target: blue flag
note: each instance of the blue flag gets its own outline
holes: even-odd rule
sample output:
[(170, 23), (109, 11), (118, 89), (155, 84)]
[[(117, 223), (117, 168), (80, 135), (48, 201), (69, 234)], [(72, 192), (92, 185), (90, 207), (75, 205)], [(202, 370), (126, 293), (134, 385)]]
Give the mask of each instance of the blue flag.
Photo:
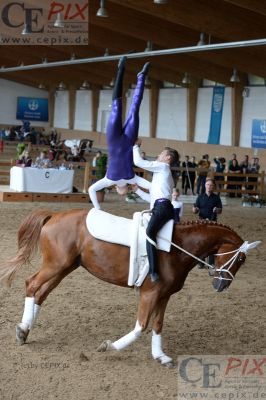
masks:
[(208, 144), (220, 144), (220, 136), (221, 128), (222, 116), (224, 99), (224, 95), (225, 87), (216, 86), (213, 88), (213, 92), (212, 107), (211, 114), (210, 127), (208, 139)]

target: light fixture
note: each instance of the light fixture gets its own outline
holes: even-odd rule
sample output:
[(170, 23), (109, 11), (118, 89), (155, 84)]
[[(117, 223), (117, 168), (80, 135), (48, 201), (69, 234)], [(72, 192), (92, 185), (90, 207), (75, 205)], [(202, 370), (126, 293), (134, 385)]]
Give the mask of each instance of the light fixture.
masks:
[(54, 23), (54, 27), (59, 28), (63, 28), (64, 26), (64, 19), (63, 21), (61, 13), (57, 13), (57, 15), (56, 19)]
[(154, 0), (154, 3), (157, 4), (167, 4), (168, 0)]
[(27, 23), (24, 23), (23, 29), (21, 33), (21, 35), (26, 35), (31, 33), (29, 26)]
[(236, 68), (234, 68), (233, 71), (233, 73), (230, 79), (230, 82), (233, 83), (239, 83), (240, 81), (240, 77), (239, 79), (238, 73)]
[(200, 39), (197, 44), (197, 46), (202, 46), (206, 45), (205, 37), (205, 33), (201, 32), (203, 33), (200, 33)]
[(105, 0), (100, 0), (100, 7), (97, 12), (96, 15), (96, 16), (101, 17), (107, 17), (109, 16), (107, 11), (105, 7)]
[(39, 89), (44, 90), (46, 89), (46, 86), (42, 83), (41, 82), (38, 86)]
[(115, 81), (115, 80), (116, 79), (112, 78), (109, 84), (109, 85), (111, 88), (114, 87)]
[(182, 84), (184, 85), (188, 85), (192, 82), (191, 81), (189, 77), (188, 73), (185, 73), (183, 79), (182, 80)]
[(146, 46), (145, 50), (144, 51), (146, 52), (154, 50), (153, 49), (153, 42), (149, 40), (148, 39)]
[(66, 90), (66, 86), (64, 82), (60, 82), (57, 88), (58, 91), (62, 91)]
[(88, 81), (85, 80), (80, 87), (80, 90), (89, 90), (90, 89), (90, 85)]
[(105, 58), (106, 57), (110, 55), (109, 51), (109, 48), (106, 48), (104, 54)]

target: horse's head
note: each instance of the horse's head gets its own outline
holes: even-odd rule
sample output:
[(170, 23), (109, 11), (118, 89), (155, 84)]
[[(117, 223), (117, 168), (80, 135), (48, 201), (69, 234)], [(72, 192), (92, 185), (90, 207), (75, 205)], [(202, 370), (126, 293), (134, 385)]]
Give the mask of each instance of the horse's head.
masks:
[(231, 244), (225, 244), (221, 246), (218, 252), (215, 256), (215, 267), (213, 277), (213, 287), (217, 292), (221, 292), (229, 287), (241, 265), (244, 264), (246, 257), (246, 253), (251, 249), (256, 247), (261, 242), (259, 241), (251, 243), (245, 242), (237, 248)]

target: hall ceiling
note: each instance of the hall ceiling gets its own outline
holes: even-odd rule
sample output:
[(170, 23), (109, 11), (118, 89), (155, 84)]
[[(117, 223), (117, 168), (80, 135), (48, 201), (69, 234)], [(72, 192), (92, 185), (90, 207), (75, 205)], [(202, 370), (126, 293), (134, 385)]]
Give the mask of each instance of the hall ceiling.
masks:
[[(83, 46), (1, 46), (0, 65), (7, 67), (16, 66), (20, 63), (29, 64), (40, 64), (43, 58), (47, 58), (48, 62), (55, 61), (69, 60), (72, 53), (78, 58), (84, 58), (102, 56), (108, 47), (110, 55), (123, 54), (131, 51), (140, 52), (145, 50), (148, 41), (152, 41), (154, 50), (194, 46), (199, 41), (200, 33), (204, 32), (208, 43), (213, 44), (226, 42), (241, 41), (266, 38), (266, 1), (258, 0), (168, 0), (168, 4), (162, 5), (154, 4), (152, 0), (106, 0), (106, 6), (109, 18), (96, 17), (96, 13), (99, 7), (99, 0), (89, 0), (89, 45)], [(152, 65), (149, 75), (151, 81), (158, 82), (167, 81), (180, 85), (185, 72), (188, 73), (192, 81), (199, 83), (203, 78), (229, 85), (233, 67), (237, 69), (242, 84), (246, 86), (248, 73), (266, 78), (266, 45), (254, 47), (226, 49), (220, 50), (152, 57)], [(14, 72), (0, 75), (0, 78), (9, 79), (37, 87), (41, 83), (50, 88), (55, 87), (61, 81), (78, 88), (84, 80), (96, 85), (108, 85), (114, 76), (116, 71), (117, 61), (110, 61), (35, 70)], [(147, 58), (128, 59), (126, 70), (125, 80), (128, 85), (134, 83), (137, 73)]]

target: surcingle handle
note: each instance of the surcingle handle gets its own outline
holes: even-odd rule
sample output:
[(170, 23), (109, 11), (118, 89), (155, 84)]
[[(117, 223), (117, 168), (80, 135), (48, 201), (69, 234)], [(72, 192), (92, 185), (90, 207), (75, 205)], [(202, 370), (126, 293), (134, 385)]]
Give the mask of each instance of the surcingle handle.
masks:
[(143, 210), (141, 213), (141, 226), (144, 226), (144, 218), (143, 217), (145, 213), (147, 213), (151, 214), (152, 210)]

